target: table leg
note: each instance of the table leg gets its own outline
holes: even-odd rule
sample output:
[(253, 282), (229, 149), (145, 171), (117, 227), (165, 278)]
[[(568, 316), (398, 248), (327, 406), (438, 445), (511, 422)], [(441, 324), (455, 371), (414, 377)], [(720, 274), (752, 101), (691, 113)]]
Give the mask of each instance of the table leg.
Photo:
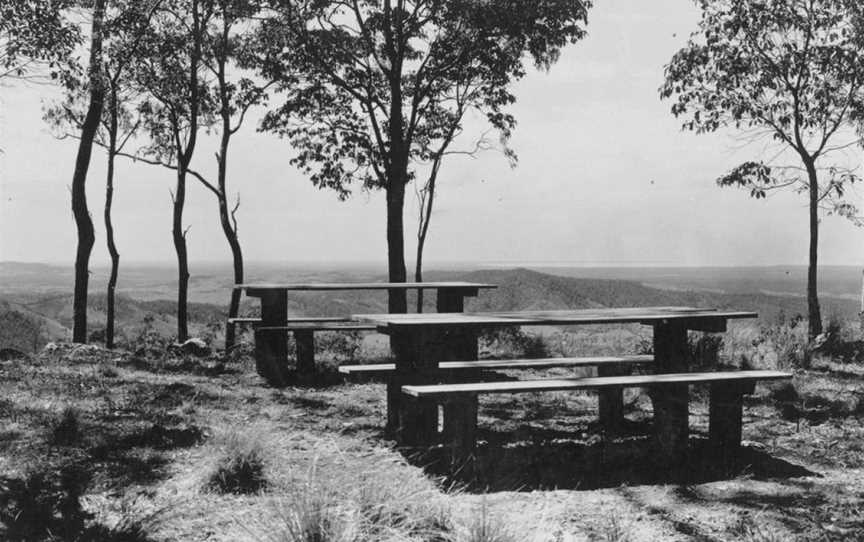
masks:
[(314, 336), (312, 330), (294, 330), (294, 335), (296, 350), (296, 370), (300, 379), (309, 381), (313, 376), (315, 372)]
[(724, 470), (734, 467), (739, 454), (742, 435), (743, 407), (743, 398), (744, 394), (753, 392), (753, 383), (744, 384), (738, 383), (723, 383), (719, 382), (711, 384), (710, 391), (709, 416), (709, 446), (714, 463), (719, 465)]
[[(654, 412), (655, 440), (660, 457), (672, 465), (686, 454), (688, 439), (689, 389), (687, 385), (669, 385), (652, 388), (651, 395)], [(661, 323), (654, 326), (654, 342), (655, 372), (659, 374), (666, 373), (687, 372), (687, 328), (681, 324), (671, 323)]]
[(283, 386), (287, 384), (289, 377), (287, 362), (287, 334), (282, 330), (271, 330), (266, 328), (272, 326), (283, 326), (287, 317), (287, 291), (265, 291), (260, 293), (262, 321), (259, 328), (255, 329), (255, 353), (257, 372), (270, 384), (276, 386)]
[(405, 445), (425, 445), (432, 444), (437, 436), (438, 420), (438, 410), (436, 404), (423, 401), (414, 401), (406, 402), (401, 391), (402, 386), (408, 384), (425, 384), (434, 383), (438, 372), (437, 366), (440, 355), (441, 331), (434, 329), (419, 329), (415, 330), (394, 330), (390, 337), (401, 347), (395, 352), (396, 370), (388, 381), (387, 398), (387, 432), (395, 432), (400, 442)]
[[(623, 427), (624, 415), (623, 388), (619, 388), (599, 389), (598, 396), (598, 402), (599, 418), (600, 424), (606, 436), (615, 436), (621, 434)], [(632, 368), (627, 364), (617, 364), (600, 365), (597, 370), (598, 376), (602, 377), (617, 376), (621, 376), (630, 374)]]

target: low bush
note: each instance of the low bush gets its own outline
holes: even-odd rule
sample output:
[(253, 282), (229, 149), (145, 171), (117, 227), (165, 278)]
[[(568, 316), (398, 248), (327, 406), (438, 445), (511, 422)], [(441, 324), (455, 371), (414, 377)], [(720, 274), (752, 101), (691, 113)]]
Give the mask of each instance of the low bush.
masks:
[(56, 445), (66, 446), (74, 444), (79, 440), (81, 435), (79, 418), (80, 414), (76, 408), (68, 405), (62, 412), (59, 418), (52, 429), (51, 442)]

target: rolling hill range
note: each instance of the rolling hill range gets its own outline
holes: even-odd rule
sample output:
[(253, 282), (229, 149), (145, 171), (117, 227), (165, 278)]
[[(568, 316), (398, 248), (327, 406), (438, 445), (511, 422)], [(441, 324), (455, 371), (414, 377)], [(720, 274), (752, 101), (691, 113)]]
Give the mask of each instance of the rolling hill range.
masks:
[[(424, 276), (428, 280), (458, 280), (498, 284), (498, 289), (480, 292), (479, 297), (468, 299), (466, 309), (476, 311), (543, 310), (576, 308), (684, 305), (756, 311), (764, 322), (771, 323), (783, 318), (806, 313), (805, 299), (798, 296), (757, 293), (726, 293), (661, 289), (630, 280), (566, 277), (524, 269), (498, 269), (466, 272), (431, 271)], [(71, 286), (61, 287), (70, 278), (68, 271), (50, 266), (5, 263), (2, 268), (4, 279), (0, 297), (0, 328), (1, 346), (31, 349), (30, 345), (65, 338), (71, 325), (72, 311)], [(135, 337), (145, 330), (169, 337), (175, 328), (172, 277), (167, 274), (157, 275), (138, 269), (129, 273), (117, 302), (118, 329), (128, 337)], [(386, 295), (382, 292), (349, 292), (330, 293), (306, 292), (290, 295), (289, 310), (298, 315), (343, 315), (353, 313), (386, 312)], [(191, 284), (190, 320), (197, 333), (209, 326), (212, 334), (221, 328), (229, 289), (226, 278), (214, 273), (195, 277)], [(363, 273), (355, 275), (345, 271), (321, 274), (304, 271), (301, 277), (258, 277), (257, 280), (383, 280), (383, 277)], [(105, 323), (105, 299), (95, 279), (91, 288), (89, 318), (91, 329), (97, 332)], [(824, 317), (835, 315), (844, 319), (855, 318), (858, 303), (850, 299), (823, 298)], [(257, 300), (245, 299), (240, 313), (257, 315)], [(28, 321), (38, 328), (38, 341), (25, 332)], [(427, 311), (434, 311), (434, 295), (428, 295), (425, 305)], [(409, 308), (416, 303), (409, 297)]]

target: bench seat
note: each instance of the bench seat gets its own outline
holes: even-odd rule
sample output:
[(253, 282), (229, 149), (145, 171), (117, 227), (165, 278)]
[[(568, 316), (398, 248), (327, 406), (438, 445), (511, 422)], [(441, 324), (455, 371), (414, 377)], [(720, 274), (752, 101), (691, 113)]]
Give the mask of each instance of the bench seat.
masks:
[(228, 318), (227, 322), (231, 325), (242, 324), (251, 324), (260, 323), (261, 319), (257, 317), (235, 317), (233, 318)]
[[(603, 394), (629, 387), (662, 388), (652, 398), (654, 409), (655, 442), (664, 459), (671, 464), (681, 460), (687, 449), (689, 401), (687, 389), (690, 384), (710, 384), (709, 413), (709, 449), (720, 467), (728, 468), (738, 460), (741, 439), (743, 416), (743, 395), (752, 392), (757, 381), (790, 379), (792, 373), (767, 370), (736, 371), (609, 376), (576, 378), (424, 385), (403, 385), (401, 389), (407, 400), (402, 402), (400, 417), (402, 443), (409, 445), (423, 445), (441, 441), (449, 448), (453, 464), (465, 464), (470, 461), (476, 446), (478, 395), (595, 389), (600, 393), (600, 424), (607, 429), (616, 427), (619, 415), (623, 420), (623, 410), (616, 408), (604, 410)], [(423, 419), (437, 414), (439, 404), (443, 406), (443, 432), (430, 435)]]
[[(526, 369), (540, 369), (558, 367), (598, 366), (612, 364), (649, 363), (653, 362), (653, 355), (633, 355), (632, 356), (606, 357), (553, 358), (498, 360), (463, 361), (447, 361), (439, 363), (438, 368), (444, 370), (467, 370)], [(339, 372), (344, 374), (383, 373), (390, 373), (396, 371), (395, 363), (382, 363), (380, 364), (352, 365), (344, 365), (339, 367)]]
[(695, 384), (721, 382), (753, 382), (760, 380), (791, 379), (791, 373), (765, 370), (742, 371), (635, 375), (607, 377), (595, 377), (494, 382), (485, 382), (458, 384), (420, 385), (407, 385), (402, 387), (403, 393), (416, 398), (444, 398), (456, 394), (466, 394), (515, 393), (631, 387), (649, 387), (667, 385)]
[(375, 325), (371, 324), (365, 324), (354, 322), (336, 322), (314, 323), (299, 322), (297, 323), (291, 323), (281, 326), (259, 326), (258, 329), (264, 331), (284, 331), (288, 332), (305, 331), (372, 331), (377, 329)]

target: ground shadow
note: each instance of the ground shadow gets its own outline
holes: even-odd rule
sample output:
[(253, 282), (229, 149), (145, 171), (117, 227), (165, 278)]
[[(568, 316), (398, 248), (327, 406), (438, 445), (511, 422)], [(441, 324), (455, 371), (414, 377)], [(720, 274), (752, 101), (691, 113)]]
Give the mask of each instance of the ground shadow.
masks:
[(733, 467), (721, 468), (712, 459), (706, 438), (691, 437), (687, 456), (671, 464), (660, 459), (653, 449), (651, 439), (645, 435), (606, 440), (593, 438), (586, 441), (564, 440), (562, 434), (550, 434), (528, 441), (480, 442), (471, 461), (460, 465), (450, 465), (445, 448), (408, 452), (409, 460), (424, 467), (429, 473), (443, 478), (446, 484), (456, 484), (470, 492), (547, 490), (552, 489), (575, 489), (588, 490), (617, 487), (621, 485), (694, 484), (733, 478), (744, 474), (755, 479), (790, 478), (815, 475), (811, 471), (753, 448), (743, 447)]

